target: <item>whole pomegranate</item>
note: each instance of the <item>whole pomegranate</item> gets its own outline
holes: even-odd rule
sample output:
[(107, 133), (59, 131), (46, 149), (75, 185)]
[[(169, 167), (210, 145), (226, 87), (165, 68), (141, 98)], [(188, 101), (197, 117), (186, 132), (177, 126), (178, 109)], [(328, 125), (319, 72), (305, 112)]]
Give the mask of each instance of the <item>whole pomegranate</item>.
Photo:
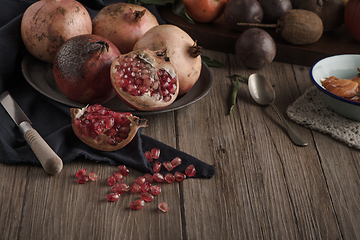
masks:
[(225, 6), (228, 1), (229, 0), (183, 0), (184, 5), (186, 13), (194, 20), (198, 22), (207, 23), (212, 22), (219, 18), (222, 14), (224, 10)]
[(126, 104), (135, 109), (143, 111), (151, 111), (164, 108), (172, 103), (176, 99), (179, 90), (178, 85), (178, 80), (174, 68), (161, 51), (156, 52), (146, 49), (142, 50), (136, 50), (124, 55), (122, 55), (115, 59), (111, 67), (111, 78), (114, 89), (118, 95)]
[(81, 109), (75, 108), (71, 108), (70, 110), (72, 121), (72, 127), (74, 132), (78, 138), (91, 147), (103, 151), (115, 151), (127, 145), (134, 137), (140, 127), (146, 127), (147, 120), (138, 118), (130, 113), (126, 113), (116, 112), (99, 104), (95, 104)]
[(93, 34), (95, 34), (106, 38), (113, 42), (122, 54), (132, 51), (134, 45), (137, 41), (146, 31), (159, 24), (155, 16), (148, 10), (144, 7), (138, 5), (119, 2), (104, 7), (95, 17), (92, 21), (93, 29)]
[(179, 95), (186, 94), (197, 81), (200, 75), (202, 66), (201, 55), (202, 54), (201, 47), (184, 31), (175, 25), (166, 24), (155, 27), (151, 29), (142, 36), (134, 46), (134, 50), (145, 49), (149, 49), (154, 51), (165, 48), (167, 49), (167, 55), (175, 68), (178, 76), (179, 84)]
[(360, 42), (360, 1), (358, 0), (350, 0), (346, 3), (344, 15), (344, 20), (346, 28), (348, 32), (355, 40)]
[(92, 30), (91, 18), (87, 10), (78, 1), (72, 0), (42, 0), (34, 3), (27, 8), (22, 18), (21, 27), (21, 33), (22, 39), (27, 50), (35, 57), (45, 62), (52, 63), (58, 50), (63, 43), (72, 37), (83, 34), (91, 34)]
[(91, 34), (87, 34), (74, 37), (70, 39), (61, 46), (55, 58), (53, 65), (53, 72), (56, 83), (63, 94), (71, 100), (84, 104), (103, 103), (116, 95), (110, 80), (110, 68), (114, 59), (120, 55), (120, 53), (113, 43), (102, 37)]

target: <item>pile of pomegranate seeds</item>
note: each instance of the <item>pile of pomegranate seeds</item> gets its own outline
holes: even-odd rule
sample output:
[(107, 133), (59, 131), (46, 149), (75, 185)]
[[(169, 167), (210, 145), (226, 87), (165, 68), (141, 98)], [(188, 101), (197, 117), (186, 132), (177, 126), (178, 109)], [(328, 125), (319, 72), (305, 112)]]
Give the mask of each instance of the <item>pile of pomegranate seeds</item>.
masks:
[[(182, 173), (177, 171), (173, 174), (169, 172), (178, 166), (182, 163), (180, 157), (176, 157), (171, 161), (165, 161), (162, 163), (156, 160), (153, 167), (154, 171), (154, 174), (146, 173), (144, 175), (137, 177), (133, 184), (131, 186), (127, 183), (123, 182), (124, 178), (130, 173), (129, 169), (124, 165), (118, 166), (119, 172), (114, 172), (107, 180), (108, 185), (112, 186), (111, 193), (108, 193), (106, 197), (109, 202), (117, 202), (122, 194), (129, 191), (135, 194), (140, 194), (140, 198), (130, 203), (130, 209), (137, 210), (141, 209), (145, 206), (145, 202), (153, 202), (157, 196), (161, 193), (161, 186), (152, 183), (159, 183), (166, 182), (168, 183), (181, 182), (188, 177), (193, 177), (196, 173), (195, 165), (190, 165), (186, 168), (185, 173)], [(79, 183), (85, 183), (90, 180), (95, 181), (98, 177), (95, 172), (91, 172), (88, 177), (86, 168), (84, 168), (77, 171), (76, 175)], [(154, 148), (149, 151), (145, 151), (144, 156), (151, 162), (155, 159), (159, 159), (160, 155), (160, 151), (158, 148)], [(163, 212), (169, 211), (169, 208), (166, 202), (162, 202), (158, 204), (158, 208)], [(164, 176), (159, 172), (162, 166), (169, 171)]]
[(116, 145), (124, 139), (128, 138), (131, 128), (130, 126), (131, 122), (127, 117), (133, 115), (131, 113), (127, 113), (115, 112), (110, 109), (98, 104), (93, 105), (89, 106), (81, 117), (75, 119), (74, 122), (75, 127), (80, 130), (80, 134), (87, 137), (92, 137), (96, 141), (100, 141), (100, 135), (103, 134), (107, 135), (106, 143), (112, 146)]

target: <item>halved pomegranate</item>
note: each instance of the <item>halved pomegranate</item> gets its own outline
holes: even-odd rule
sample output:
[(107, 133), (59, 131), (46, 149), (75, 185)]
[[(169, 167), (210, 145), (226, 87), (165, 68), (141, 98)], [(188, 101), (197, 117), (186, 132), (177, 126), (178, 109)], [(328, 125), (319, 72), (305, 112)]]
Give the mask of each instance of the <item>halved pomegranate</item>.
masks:
[(147, 120), (138, 118), (130, 113), (115, 112), (110, 109), (98, 104), (95, 104), (81, 109), (77, 108), (70, 108), (73, 129), (77, 137), (89, 146), (102, 151), (115, 151), (127, 145), (134, 137), (140, 127), (146, 127)]
[(135, 109), (143, 111), (151, 111), (164, 108), (172, 103), (178, 95), (179, 89), (178, 79), (173, 66), (166, 55), (166, 49), (161, 49), (157, 52), (146, 49), (135, 50), (127, 54), (120, 56), (113, 61), (111, 68), (111, 79), (113, 87), (119, 96), (126, 104)]

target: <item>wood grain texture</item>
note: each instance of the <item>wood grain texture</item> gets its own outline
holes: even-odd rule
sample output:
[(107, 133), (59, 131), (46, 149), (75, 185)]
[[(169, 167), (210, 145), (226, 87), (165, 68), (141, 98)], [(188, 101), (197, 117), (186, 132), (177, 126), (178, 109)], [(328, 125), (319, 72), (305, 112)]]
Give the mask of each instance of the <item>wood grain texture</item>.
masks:
[[(360, 210), (358, 202), (360, 196), (359, 151), (349, 147), (325, 134), (308, 129), (289, 120), (290, 124), (310, 143), (307, 147), (298, 147), (292, 144), (279, 117), (270, 107), (259, 106), (252, 100), (246, 84), (242, 83), (238, 96), (238, 102), (232, 113), (228, 115), (231, 80), (225, 76), (236, 74), (247, 76), (255, 72), (263, 74), (274, 86), (276, 97), (275, 104), (285, 117), (287, 107), (312, 86), (309, 74), (310, 68), (286, 63), (274, 62), (258, 70), (247, 69), (233, 55), (205, 49), (204, 55), (222, 62), (229, 67), (224, 69), (210, 68), (214, 78), (214, 84), (211, 90), (205, 97), (194, 104), (173, 112), (147, 116), (149, 126), (143, 130), (144, 134), (194, 156), (215, 167), (215, 175), (210, 179), (188, 179), (181, 183), (171, 184), (161, 184), (163, 192), (139, 211), (129, 210), (129, 203), (140, 196), (135, 194), (123, 194), (118, 202), (111, 203), (106, 200), (106, 195), (111, 191), (105, 180), (118, 168), (105, 164), (79, 159), (65, 165), (61, 173), (54, 176), (47, 175), (42, 168), (23, 165), (0, 165), (0, 225), (1, 239), (178, 239), (190, 240), (195, 239), (341, 239), (349, 240), (360, 239)], [(81, 185), (76, 182), (75, 174), (77, 170), (84, 167), (99, 174), (98, 181)], [(165, 200), (171, 209), (167, 214), (157, 210), (157, 204)], [(132, 169), (124, 181), (132, 183), (141, 172)]]

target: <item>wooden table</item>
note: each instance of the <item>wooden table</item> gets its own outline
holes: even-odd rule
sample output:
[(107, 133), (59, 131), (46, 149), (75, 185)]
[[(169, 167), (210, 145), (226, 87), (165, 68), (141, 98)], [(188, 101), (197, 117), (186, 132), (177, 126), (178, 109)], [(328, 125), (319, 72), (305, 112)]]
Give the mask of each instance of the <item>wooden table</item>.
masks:
[[(106, 195), (111, 191), (105, 179), (118, 169), (114, 166), (86, 161), (80, 159), (64, 166), (63, 172), (55, 176), (49, 176), (40, 167), (0, 165), (0, 239), (161, 239), (166, 240), (225, 239), (360, 239), (360, 170), (359, 151), (349, 147), (324, 134), (310, 130), (293, 122), (289, 122), (310, 144), (306, 147), (295, 147), (287, 136), (281, 121), (271, 108), (256, 105), (250, 96), (245, 83), (241, 88), (237, 105), (230, 116), (228, 112), (231, 81), (225, 77), (236, 73), (247, 76), (254, 72), (260, 72), (274, 83), (277, 96), (276, 105), (284, 115), (288, 106), (312, 86), (309, 75), (310, 67), (274, 62), (257, 71), (248, 69), (236, 60), (235, 55), (207, 50), (203, 54), (229, 65), (227, 69), (210, 68), (215, 80), (210, 93), (196, 103), (174, 112), (148, 116), (149, 126), (142, 133), (188, 153), (214, 166), (217, 174), (211, 179), (188, 179), (181, 183), (161, 184), (163, 192), (139, 211), (129, 210), (129, 203), (140, 196), (136, 194), (125, 194), (115, 203), (107, 202)], [(77, 170), (84, 167), (99, 174), (98, 181), (81, 185), (76, 182), (75, 174)], [(157, 204), (165, 200), (171, 209), (164, 214), (157, 209)], [(132, 169), (126, 181), (131, 183), (142, 173)]]

